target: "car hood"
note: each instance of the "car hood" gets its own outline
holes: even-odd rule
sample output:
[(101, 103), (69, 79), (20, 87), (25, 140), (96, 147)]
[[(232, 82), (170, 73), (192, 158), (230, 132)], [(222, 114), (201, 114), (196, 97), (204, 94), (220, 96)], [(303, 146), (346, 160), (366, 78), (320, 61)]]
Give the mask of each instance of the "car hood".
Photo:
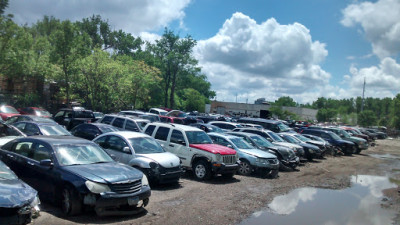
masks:
[(302, 148), (302, 146), (296, 144), (285, 142), (273, 142), (273, 144), (282, 146), (292, 148), (297, 148), (295, 149)]
[(228, 155), (236, 154), (236, 152), (235, 150), (221, 145), (213, 144), (190, 144), (189, 147), (194, 148), (205, 151), (215, 154)]
[(149, 159), (149, 160), (157, 162), (157, 163), (166, 168), (170, 168), (179, 166), (180, 164), (180, 159), (175, 155), (169, 152), (166, 152), (162, 153), (144, 154), (136, 154), (136, 156), (143, 158)]
[(312, 144), (304, 143), (306, 142), (299, 144), (303, 147), (315, 150), (320, 150), (318, 146)]
[(240, 152), (247, 154), (252, 155), (256, 157), (263, 158), (272, 158), (276, 159), (277, 158), (274, 154), (266, 152), (267, 151), (263, 151), (258, 149), (240, 149), (239, 148)]
[(324, 143), (319, 141), (311, 140), (306, 143), (318, 146), (323, 146), (326, 144)]
[(295, 157), (296, 157), (295, 153), (292, 149), (282, 146), (277, 146), (275, 147), (280, 154), (284, 159), (291, 159)]
[(366, 140), (362, 138), (352, 136), (352, 137), (349, 138), (350, 141), (361, 142), (366, 142)]
[(75, 174), (89, 180), (100, 183), (105, 183), (124, 182), (129, 180), (133, 180), (142, 179), (143, 173), (138, 170), (126, 165), (115, 162), (109, 162), (107, 163), (100, 163), (94, 164), (80, 165), (64, 166), (65, 170)]
[(32, 188), (28, 185), (22, 181), (18, 179), (14, 179), (12, 180), (0, 180), (0, 207), (5, 208), (14, 208), (22, 206), (32, 202), (37, 195), (37, 191)]

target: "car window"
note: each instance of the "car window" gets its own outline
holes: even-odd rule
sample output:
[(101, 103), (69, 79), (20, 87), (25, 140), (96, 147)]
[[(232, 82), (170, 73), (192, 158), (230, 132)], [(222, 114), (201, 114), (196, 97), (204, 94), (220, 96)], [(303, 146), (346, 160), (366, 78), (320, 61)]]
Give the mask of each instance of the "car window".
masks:
[(9, 124), (15, 123), (18, 119), (18, 117), (12, 117), (8, 119), (7, 119), (6, 123)]
[(14, 126), (21, 131), (24, 132), (25, 126), (27, 124), (23, 123), (20, 123), (12, 125)]
[(48, 148), (43, 145), (39, 144), (33, 150), (33, 157), (30, 157), (33, 159), (39, 161), (46, 159), (51, 159), (51, 152)]
[(107, 141), (109, 145), (109, 149), (115, 150), (116, 151), (123, 152), (123, 148), (125, 147), (129, 147), (127, 143), (121, 138), (116, 136), (109, 136), (109, 139)]
[(155, 126), (153, 125), (149, 125), (146, 129), (144, 133), (146, 133), (148, 135), (152, 136), (153, 132), (155, 128)]
[(101, 120), (101, 123), (107, 124), (111, 124), (111, 120), (112, 121), (114, 117), (110, 116), (106, 116), (102, 118), (104, 119)]
[(123, 128), (123, 127), (125, 120), (126, 119), (121, 118), (117, 118), (113, 121), (112, 125), (116, 127)]
[(211, 139), (215, 142), (213, 143), (225, 146), (231, 145), (229, 142), (224, 139), (219, 137), (211, 136)]
[(30, 135), (38, 135), (40, 134), (40, 130), (39, 129), (36, 125), (28, 123), (27, 123), (24, 130), (25, 134)]
[(163, 140), (166, 141), (170, 130), (170, 128), (164, 127), (159, 127), (157, 131), (156, 130), (155, 139)]
[(170, 142), (171, 142), (179, 144), (184, 144), (181, 142), (185, 142), (184, 136), (182, 132), (178, 130), (173, 130), (171, 135)]
[(104, 136), (102, 137), (101, 137), (95, 140), (94, 142), (98, 144), (100, 146), (106, 149), (110, 147), (106, 145), (108, 144), (104, 144), (107, 143), (106, 140), (108, 137), (109, 136)]
[(163, 148), (161, 146), (154, 138), (150, 137), (138, 137), (136, 138), (132, 138), (128, 139), (128, 140), (132, 146), (136, 154), (144, 154), (161, 153), (165, 152)]
[(15, 145), (14, 152), (20, 155), (22, 155), (26, 157), (31, 157), (32, 155), (32, 148), (31, 148), (33, 144), (32, 142), (20, 142)]
[(143, 130), (145, 126), (146, 126), (148, 122), (142, 121), (141, 122), (137, 122), (137, 123), (141, 130)]
[(139, 131), (139, 129), (135, 122), (128, 120), (127, 120), (125, 128), (125, 130), (134, 131)]
[(60, 111), (53, 117), (62, 117), (64, 115), (64, 111)]

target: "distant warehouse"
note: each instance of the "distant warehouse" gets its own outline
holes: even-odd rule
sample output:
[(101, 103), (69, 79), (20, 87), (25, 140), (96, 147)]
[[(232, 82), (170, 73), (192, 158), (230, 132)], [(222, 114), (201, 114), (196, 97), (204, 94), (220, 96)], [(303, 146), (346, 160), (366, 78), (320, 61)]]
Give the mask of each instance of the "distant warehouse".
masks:
[[(250, 104), (242, 103), (228, 102), (212, 101), (211, 104), (207, 104), (205, 110), (206, 113), (215, 113), (224, 115), (227, 114), (234, 116), (246, 116), (253, 117), (268, 118), (273, 116), (269, 110), (272, 106), (265, 102), (261, 104)], [(313, 109), (297, 107), (282, 107), (282, 110), (286, 110), (295, 114), (305, 120), (316, 120), (316, 115), (318, 111)]]

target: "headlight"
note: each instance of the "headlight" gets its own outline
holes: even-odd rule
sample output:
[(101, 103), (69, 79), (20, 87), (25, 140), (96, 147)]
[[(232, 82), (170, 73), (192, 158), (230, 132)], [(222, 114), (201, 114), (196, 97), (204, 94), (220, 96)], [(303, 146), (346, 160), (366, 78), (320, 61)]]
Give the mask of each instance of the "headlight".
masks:
[(111, 191), (108, 185), (102, 184), (97, 183), (89, 181), (86, 181), (85, 184), (89, 191), (93, 193), (99, 194), (100, 193), (107, 192)]
[(144, 173), (141, 181), (142, 182), (142, 186), (149, 186), (149, 183), (146, 175)]
[(216, 161), (218, 162), (222, 161), (222, 157), (219, 153), (217, 154), (216, 155)]

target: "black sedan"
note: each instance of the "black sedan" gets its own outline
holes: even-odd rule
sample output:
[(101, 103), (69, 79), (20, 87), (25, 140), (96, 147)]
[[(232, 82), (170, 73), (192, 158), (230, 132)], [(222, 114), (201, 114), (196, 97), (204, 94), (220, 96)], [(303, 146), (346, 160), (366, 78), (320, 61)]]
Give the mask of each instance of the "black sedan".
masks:
[(83, 124), (80, 124), (73, 128), (70, 132), (72, 135), (83, 138), (88, 140), (92, 140), (96, 137), (100, 135), (105, 133), (119, 131), (119, 129), (118, 128), (111, 125), (100, 123), (87, 123)]
[(65, 128), (58, 124), (53, 122), (49, 123), (50, 122), (41, 122), (26, 121), (22, 122), (18, 122), (13, 124), (13, 126), (17, 128), (21, 131), (28, 136), (39, 135), (47, 135), (45, 136), (58, 135), (71, 136), (71, 132), (70, 134)]
[(71, 136), (36, 136), (16, 139), (4, 145), (0, 151), (0, 159), (6, 164), (23, 180), (37, 190), (42, 200), (54, 201), (61, 204), (62, 211), (67, 215), (74, 215), (80, 213), (84, 205), (93, 207), (98, 215), (104, 216), (109, 215), (127, 215), (134, 214), (141, 210), (148, 204), (151, 193), (147, 178), (142, 172), (129, 166), (120, 164), (112, 160), (110, 156), (94, 142)]
[(38, 216), (40, 210), (39, 207), (40, 202), (36, 191), (28, 185), (22, 181), (0, 160), (0, 224), (26, 224), (31, 221), (32, 217)]

